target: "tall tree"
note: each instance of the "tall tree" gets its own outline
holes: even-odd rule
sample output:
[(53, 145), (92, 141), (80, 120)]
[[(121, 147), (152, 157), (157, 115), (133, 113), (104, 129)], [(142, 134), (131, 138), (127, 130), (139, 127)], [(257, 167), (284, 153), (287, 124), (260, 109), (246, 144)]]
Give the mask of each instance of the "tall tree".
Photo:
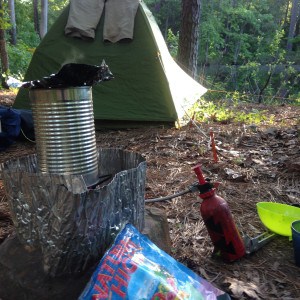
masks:
[(182, 13), (180, 30), (179, 37), (179, 41), (177, 59), (179, 63), (186, 68), (187, 72), (194, 78), (196, 78), (197, 72), (198, 47), (199, 39), (199, 29), (201, 6), (201, 0), (182, 0)]
[(39, 34), (39, 19), (38, 4), (38, 0), (33, 0), (33, 8), (34, 24), (34, 28), (36, 33)]
[(9, 8), (10, 22), (11, 27), (9, 32), (10, 34), (10, 42), (12, 45), (16, 45), (17, 40), (16, 27), (15, 9), (15, 1), (13, 0), (9, 0), (8, 3)]
[(40, 35), (41, 39), (45, 36), (47, 32), (48, 20), (48, 0), (41, 0), (41, 14), (40, 31)]
[(291, 11), (290, 25), (289, 30), (288, 36), (287, 49), (288, 51), (292, 51), (293, 45), (293, 38), (295, 37), (296, 27), (297, 23), (299, 19), (300, 7), (300, 0), (293, 0)]
[(6, 80), (8, 73), (9, 67), (9, 63), (7, 51), (6, 46), (5, 31), (7, 28), (7, 22), (5, 12), (5, 8), (6, 2), (5, 4), (4, 0), (0, 0), (0, 48), (1, 68), (1, 83), (2, 87), (8, 89), (9, 87), (7, 84)]

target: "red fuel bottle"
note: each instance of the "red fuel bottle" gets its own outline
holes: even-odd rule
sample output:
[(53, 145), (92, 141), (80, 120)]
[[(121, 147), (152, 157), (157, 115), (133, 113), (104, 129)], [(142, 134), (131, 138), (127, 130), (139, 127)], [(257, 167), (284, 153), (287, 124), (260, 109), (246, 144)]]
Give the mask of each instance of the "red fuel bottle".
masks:
[(220, 252), (221, 257), (226, 261), (231, 262), (237, 260), (245, 255), (245, 246), (243, 241), (235, 224), (227, 202), (222, 198), (216, 194), (215, 189), (212, 184), (205, 180), (199, 164), (193, 168), (197, 176), (199, 183), (199, 189), (200, 193), (199, 195), (203, 200), (200, 207), (201, 214), (215, 249), (215, 252)]

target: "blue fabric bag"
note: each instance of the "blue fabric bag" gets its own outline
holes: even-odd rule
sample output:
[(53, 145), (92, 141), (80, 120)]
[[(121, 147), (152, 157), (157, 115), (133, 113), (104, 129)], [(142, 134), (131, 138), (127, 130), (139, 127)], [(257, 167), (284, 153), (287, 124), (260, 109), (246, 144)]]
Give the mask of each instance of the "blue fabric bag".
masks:
[(20, 115), (21, 123), (21, 130), (22, 134), (19, 135), (20, 139), (32, 141), (32, 143), (35, 139), (34, 127), (32, 111), (31, 110), (19, 109), (18, 111)]
[(13, 144), (18, 137), (20, 133), (21, 127), (21, 121), (20, 114), (17, 110), (3, 106), (0, 106), (0, 121), (1, 125), (0, 130), (0, 151), (2, 151), (9, 147), (12, 143)]

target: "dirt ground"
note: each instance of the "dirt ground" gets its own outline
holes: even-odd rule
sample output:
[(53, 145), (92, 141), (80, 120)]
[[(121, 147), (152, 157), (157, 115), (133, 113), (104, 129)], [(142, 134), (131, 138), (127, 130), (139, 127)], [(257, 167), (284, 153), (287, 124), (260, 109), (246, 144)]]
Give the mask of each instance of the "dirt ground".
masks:
[[(101, 131), (96, 132), (98, 146), (104, 148), (119, 148), (140, 153), (147, 159), (146, 199), (160, 198), (185, 190), (198, 180), (191, 168), (200, 162), (205, 177), (209, 177), (214, 182), (221, 182), (216, 193), (226, 199), (241, 234), (255, 237), (266, 231), (257, 213), (256, 203), (266, 201), (300, 205), (300, 150), (299, 146), (300, 108), (286, 105), (267, 107), (260, 105), (255, 109), (264, 109), (270, 118), (274, 116), (274, 123), (270, 125), (257, 125), (203, 123), (189, 124), (180, 128), (156, 128)], [(278, 235), (266, 245), (254, 253), (232, 263), (225, 263), (219, 258), (212, 255), (213, 247), (200, 213), (200, 200), (196, 193), (189, 193), (171, 200), (145, 204), (155, 206), (165, 211), (168, 219), (172, 244), (172, 256), (221, 289), (229, 293), (232, 299), (300, 299), (300, 269), (294, 262), (292, 242), (286, 237)], [(0, 244), (14, 230), (10, 217), (6, 195), (0, 177)], [(27, 140), (15, 144), (0, 154), (0, 163), (13, 158), (35, 153), (35, 145)], [(210, 131), (214, 132), (218, 162), (214, 161), (209, 134)], [(1, 93), (0, 104), (11, 105), (15, 95)], [(240, 106), (243, 110), (252, 109), (253, 106)]]

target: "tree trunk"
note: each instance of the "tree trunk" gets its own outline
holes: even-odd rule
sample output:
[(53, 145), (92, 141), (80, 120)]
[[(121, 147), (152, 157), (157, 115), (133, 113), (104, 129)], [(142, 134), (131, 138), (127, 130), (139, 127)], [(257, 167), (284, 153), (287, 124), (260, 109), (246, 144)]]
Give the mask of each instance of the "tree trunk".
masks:
[(295, 37), (296, 27), (299, 17), (300, 5), (300, 0), (293, 0), (291, 11), (291, 15), (289, 31), (288, 37), (287, 48), (288, 51), (292, 51), (293, 46), (292, 39)]
[(284, 17), (283, 21), (281, 22), (282, 26), (285, 26), (286, 22), (287, 24), (288, 16), (289, 8), (290, 4), (290, 0), (287, 0), (286, 5)]
[(48, 0), (41, 0), (41, 18), (40, 31), (40, 35), (41, 39), (45, 36), (47, 32), (48, 16)]
[(9, 87), (6, 81), (7, 79), (8, 74), (9, 66), (8, 56), (6, 48), (5, 31), (5, 30), (0, 28), (0, 48), (1, 66), (1, 84), (3, 88), (9, 89)]
[(16, 26), (15, 9), (15, 1), (13, 0), (9, 0), (8, 4), (9, 6), (9, 10), (10, 20), (11, 28), (9, 32), (10, 34), (10, 42), (12, 45), (16, 45), (17, 40), (16, 33)]
[[(9, 63), (8, 56), (6, 48), (5, 31), (4, 27), (4, 23), (0, 22), (0, 49), (1, 69), (1, 73), (0, 71), (1, 79), (1, 83), (2, 87), (8, 89), (9, 87), (6, 81), (7, 79), (9, 67)], [(0, 1), (0, 19), (4, 20), (3, 19), (3, 4), (1, 0)]]
[(182, 0), (182, 13), (178, 48), (177, 59), (180, 64), (186, 68), (187, 72), (194, 78), (196, 78), (197, 72), (198, 47), (199, 33), (199, 29), (201, 6), (201, 0)]
[(34, 28), (36, 33), (40, 36), (39, 29), (39, 19), (38, 4), (38, 0), (33, 0), (33, 7), (34, 23)]
[(155, 2), (154, 10), (156, 13), (159, 12), (163, 4), (164, 5), (166, 1), (167, 0), (162, 0), (158, 1), (156, 4)]
[(258, 103), (262, 103), (263, 101), (263, 94), (265, 89), (266, 89), (270, 82), (271, 78), (273, 74), (273, 68), (274, 67), (270, 66), (269, 74), (267, 79), (264, 85), (260, 90), (258, 98)]

